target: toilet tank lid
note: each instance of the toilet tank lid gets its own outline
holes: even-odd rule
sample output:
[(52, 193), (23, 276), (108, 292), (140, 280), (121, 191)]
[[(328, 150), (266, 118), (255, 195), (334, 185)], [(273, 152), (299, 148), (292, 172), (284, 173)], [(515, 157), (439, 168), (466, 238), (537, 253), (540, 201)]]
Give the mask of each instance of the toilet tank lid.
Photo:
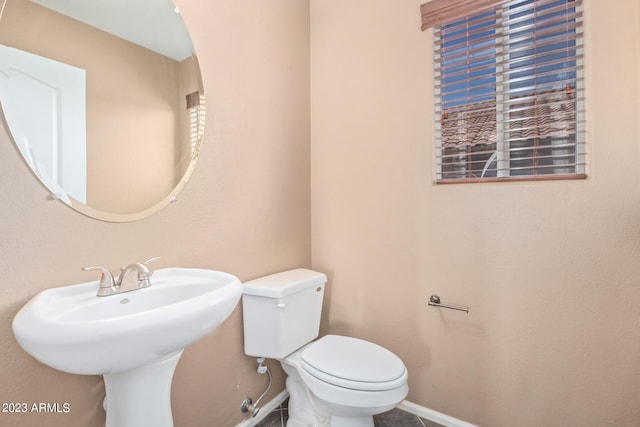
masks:
[(243, 284), (243, 294), (273, 298), (281, 298), (301, 291), (311, 287), (322, 285), (327, 281), (326, 275), (309, 269), (299, 268), (262, 277), (248, 281)]

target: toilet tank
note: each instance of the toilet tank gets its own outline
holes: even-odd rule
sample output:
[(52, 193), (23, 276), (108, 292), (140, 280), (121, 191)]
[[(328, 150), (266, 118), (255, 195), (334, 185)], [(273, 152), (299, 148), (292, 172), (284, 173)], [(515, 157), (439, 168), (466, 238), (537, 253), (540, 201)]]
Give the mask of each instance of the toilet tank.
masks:
[(324, 274), (306, 269), (295, 269), (255, 279), (244, 283), (242, 295), (245, 355), (270, 358), (279, 360), (318, 337), (325, 282), (327, 278)]

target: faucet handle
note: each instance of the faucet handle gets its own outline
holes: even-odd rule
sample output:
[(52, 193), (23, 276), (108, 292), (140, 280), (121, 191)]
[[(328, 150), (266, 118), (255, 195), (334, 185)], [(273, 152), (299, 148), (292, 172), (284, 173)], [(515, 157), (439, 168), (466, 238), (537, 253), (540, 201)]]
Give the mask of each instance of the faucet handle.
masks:
[(156, 261), (162, 259), (162, 257), (154, 257), (147, 260), (142, 263), (148, 270), (149, 271), (140, 275), (144, 278), (148, 278), (152, 276), (154, 272), (154, 270), (150, 269), (148, 265), (148, 263)]
[(113, 276), (109, 270), (105, 268), (96, 266), (89, 266), (85, 267), (81, 267), (83, 271), (100, 271), (101, 275), (98, 293), (98, 296), (101, 296), (110, 294), (109, 292), (115, 288), (115, 284)]
[(153, 262), (154, 262), (163, 258), (164, 257), (159, 256), (157, 257), (153, 257), (143, 262), (143, 264), (147, 265), (148, 263)]

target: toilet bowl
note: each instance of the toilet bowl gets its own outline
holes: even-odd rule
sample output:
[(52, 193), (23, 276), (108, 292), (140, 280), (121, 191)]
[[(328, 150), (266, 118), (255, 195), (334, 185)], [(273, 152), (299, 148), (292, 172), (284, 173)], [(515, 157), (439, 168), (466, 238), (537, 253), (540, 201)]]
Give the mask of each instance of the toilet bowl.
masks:
[(327, 335), (317, 340), (323, 295), (326, 278), (324, 274), (304, 269), (297, 269), (253, 280), (244, 284), (243, 303), (245, 353), (251, 356), (272, 358), (280, 361), (287, 376), (286, 387), (289, 394), (289, 419), (286, 427), (374, 427), (373, 415), (387, 411), (397, 406), (407, 395), (408, 391), (406, 367), (400, 359), (390, 351), (376, 344), (360, 339), (337, 335)]
[[(281, 361), (282, 366), (287, 374), (287, 389), (290, 395), (289, 413), (290, 421), (288, 427), (315, 425), (322, 426), (347, 426), (370, 427), (374, 425), (372, 416), (393, 409), (406, 397), (408, 390), (406, 368), (400, 359), (389, 351), (375, 344), (355, 338), (333, 335), (327, 335), (295, 352)], [(300, 405), (295, 405), (297, 401), (304, 402), (309, 409), (300, 409)]]

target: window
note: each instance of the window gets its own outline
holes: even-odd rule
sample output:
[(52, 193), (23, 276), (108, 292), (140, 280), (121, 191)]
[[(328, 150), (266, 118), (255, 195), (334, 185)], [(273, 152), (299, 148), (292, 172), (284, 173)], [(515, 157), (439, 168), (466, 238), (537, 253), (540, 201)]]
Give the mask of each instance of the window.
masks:
[(519, 179), (556, 179), (585, 177), (585, 149), (582, 42), (582, 0), (478, 0), (474, 2), (459, 0), (434, 0), (422, 5), (423, 29), (433, 27), (436, 121), (436, 181), (440, 183)]

